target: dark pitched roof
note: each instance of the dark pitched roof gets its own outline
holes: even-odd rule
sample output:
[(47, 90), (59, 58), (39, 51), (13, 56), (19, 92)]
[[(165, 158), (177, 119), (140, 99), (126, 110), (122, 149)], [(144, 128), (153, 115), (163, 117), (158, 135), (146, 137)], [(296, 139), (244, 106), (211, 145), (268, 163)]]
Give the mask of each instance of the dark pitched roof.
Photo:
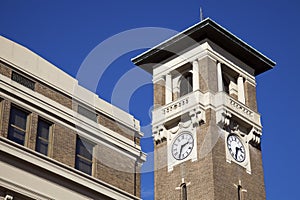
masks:
[(208, 18), (191, 27), (187, 29), (138, 56), (132, 59), (132, 61), (135, 65), (140, 66), (144, 69), (150, 73), (152, 73), (152, 68), (155, 63), (160, 63), (171, 57), (175, 55), (176, 52), (180, 52), (190, 47), (196, 43), (194, 42), (199, 42), (206, 38), (212, 41), (233, 55), (247, 64), (255, 70), (255, 75), (260, 74), (274, 67), (276, 63), (262, 54), (252, 47), (227, 30), (212, 20)]

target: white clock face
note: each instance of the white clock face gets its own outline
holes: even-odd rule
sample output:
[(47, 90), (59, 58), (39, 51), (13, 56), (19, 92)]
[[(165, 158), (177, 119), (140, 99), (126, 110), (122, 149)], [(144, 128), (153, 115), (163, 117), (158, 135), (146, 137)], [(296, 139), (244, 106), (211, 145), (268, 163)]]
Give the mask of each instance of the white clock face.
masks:
[(238, 136), (234, 135), (229, 135), (227, 138), (227, 146), (229, 151), (231, 155), (235, 160), (239, 162), (243, 162), (244, 161), (246, 156), (245, 149), (241, 141)]
[(194, 145), (194, 141), (193, 137), (190, 133), (186, 132), (184, 132), (177, 136), (177, 137), (174, 141), (172, 145), (172, 149), (171, 149), (173, 157), (178, 160), (182, 160), (186, 158), (190, 154), (192, 150)]

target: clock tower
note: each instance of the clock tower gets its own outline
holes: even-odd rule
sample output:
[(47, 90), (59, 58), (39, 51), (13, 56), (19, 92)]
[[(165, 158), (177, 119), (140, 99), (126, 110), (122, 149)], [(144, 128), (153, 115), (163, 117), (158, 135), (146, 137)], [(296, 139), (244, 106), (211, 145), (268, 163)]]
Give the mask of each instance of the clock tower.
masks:
[(185, 200), (206, 199), (230, 200), (265, 199), (265, 192), (262, 159), (261, 154), (261, 143), (262, 127), (256, 101), (256, 76), (274, 67), (275, 63), (212, 20), (208, 18), (131, 60), (136, 64), (153, 75), (154, 95), (154, 105), (152, 127), (154, 141), (155, 189), (155, 199)]

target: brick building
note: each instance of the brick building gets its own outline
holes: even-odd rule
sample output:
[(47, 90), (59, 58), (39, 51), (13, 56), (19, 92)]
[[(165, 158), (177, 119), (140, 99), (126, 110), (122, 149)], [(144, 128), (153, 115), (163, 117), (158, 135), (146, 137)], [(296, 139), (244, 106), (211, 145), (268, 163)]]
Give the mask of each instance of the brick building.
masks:
[(153, 75), (154, 95), (154, 107), (152, 119), (152, 129), (154, 137), (154, 157), (155, 173), (154, 177), (155, 199), (173, 200), (177, 199), (186, 200), (261, 200), (265, 199), (263, 168), (261, 156), (260, 140), (262, 133), (262, 126), (257, 108), (256, 93), (256, 76), (268, 70), (272, 69), (275, 63), (212, 20), (207, 18), (138, 56), (132, 59), (134, 63)]
[(80, 86), (76, 80), (34, 53), (27, 49), (7, 39), (0, 37), (0, 199), (26, 200), (35, 199), (70, 199), (74, 200), (89, 199), (140, 199), (140, 177), (139, 170), (146, 157), (142, 151), (139, 142), (142, 135), (140, 131), (139, 121), (129, 114), (102, 100), (95, 94)]

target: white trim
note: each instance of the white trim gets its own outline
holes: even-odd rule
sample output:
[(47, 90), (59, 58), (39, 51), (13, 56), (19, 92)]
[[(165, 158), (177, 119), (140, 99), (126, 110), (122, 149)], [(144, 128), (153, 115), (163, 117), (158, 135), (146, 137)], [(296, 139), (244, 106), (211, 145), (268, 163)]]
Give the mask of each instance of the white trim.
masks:
[(170, 74), (166, 74), (165, 90), (165, 104), (167, 104), (171, 102), (172, 102), (172, 94), (173, 96), (172, 87), (172, 75)]
[(0, 138), (7, 142), (0, 141), (0, 151), (2, 151), (13, 156), (30, 163), (36, 166), (38, 166), (46, 170), (56, 174), (67, 179), (89, 188), (95, 191), (115, 199), (125, 200), (140, 199), (116, 187), (88, 175), (89, 178), (85, 177), (85, 174), (79, 172), (75, 173), (76, 170), (68, 166), (51, 159), (46, 160), (45, 158), (41, 158), (33, 154), (37, 153), (29, 149), (25, 151), (21, 149), (23, 146), (14, 143), (4, 138)]
[(217, 76), (218, 88), (218, 92), (222, 92), (223, 90), (223, 85), (222, 72), (221, 63), (219, 62), (217, 62)]
[(197, 59), (192, 62), (192, 66), (193, 70), (192, 68), (193, 80), (193, 91), (199, 90), (200, 89), (200, 85), (199, 80), (200, 82), (199, 73), (200, 73), (199, 70), (199, 65), (198, 61), (199, 63), (198, 59)]
[(238, 94), (238, 101), (239, 101), (244, 104), (245, 104), (245, 100), (246, 102), (245, 98), (244, 79), (242, 76), (239, 76), (237, 80)]
[(9, 180), (3, 179), (5, 178), (0, 177), (0, 186), (1, 186), (8, 189), (9, 190), (19, 193), (23, 195), (34, 199), (45, 200), (54, 200), (54, 199), (48, 196), (46, 196), (37, 191), (34, 191), (29, 188), (27, 188), (18, 184), (16, 184), (12, 182)]

